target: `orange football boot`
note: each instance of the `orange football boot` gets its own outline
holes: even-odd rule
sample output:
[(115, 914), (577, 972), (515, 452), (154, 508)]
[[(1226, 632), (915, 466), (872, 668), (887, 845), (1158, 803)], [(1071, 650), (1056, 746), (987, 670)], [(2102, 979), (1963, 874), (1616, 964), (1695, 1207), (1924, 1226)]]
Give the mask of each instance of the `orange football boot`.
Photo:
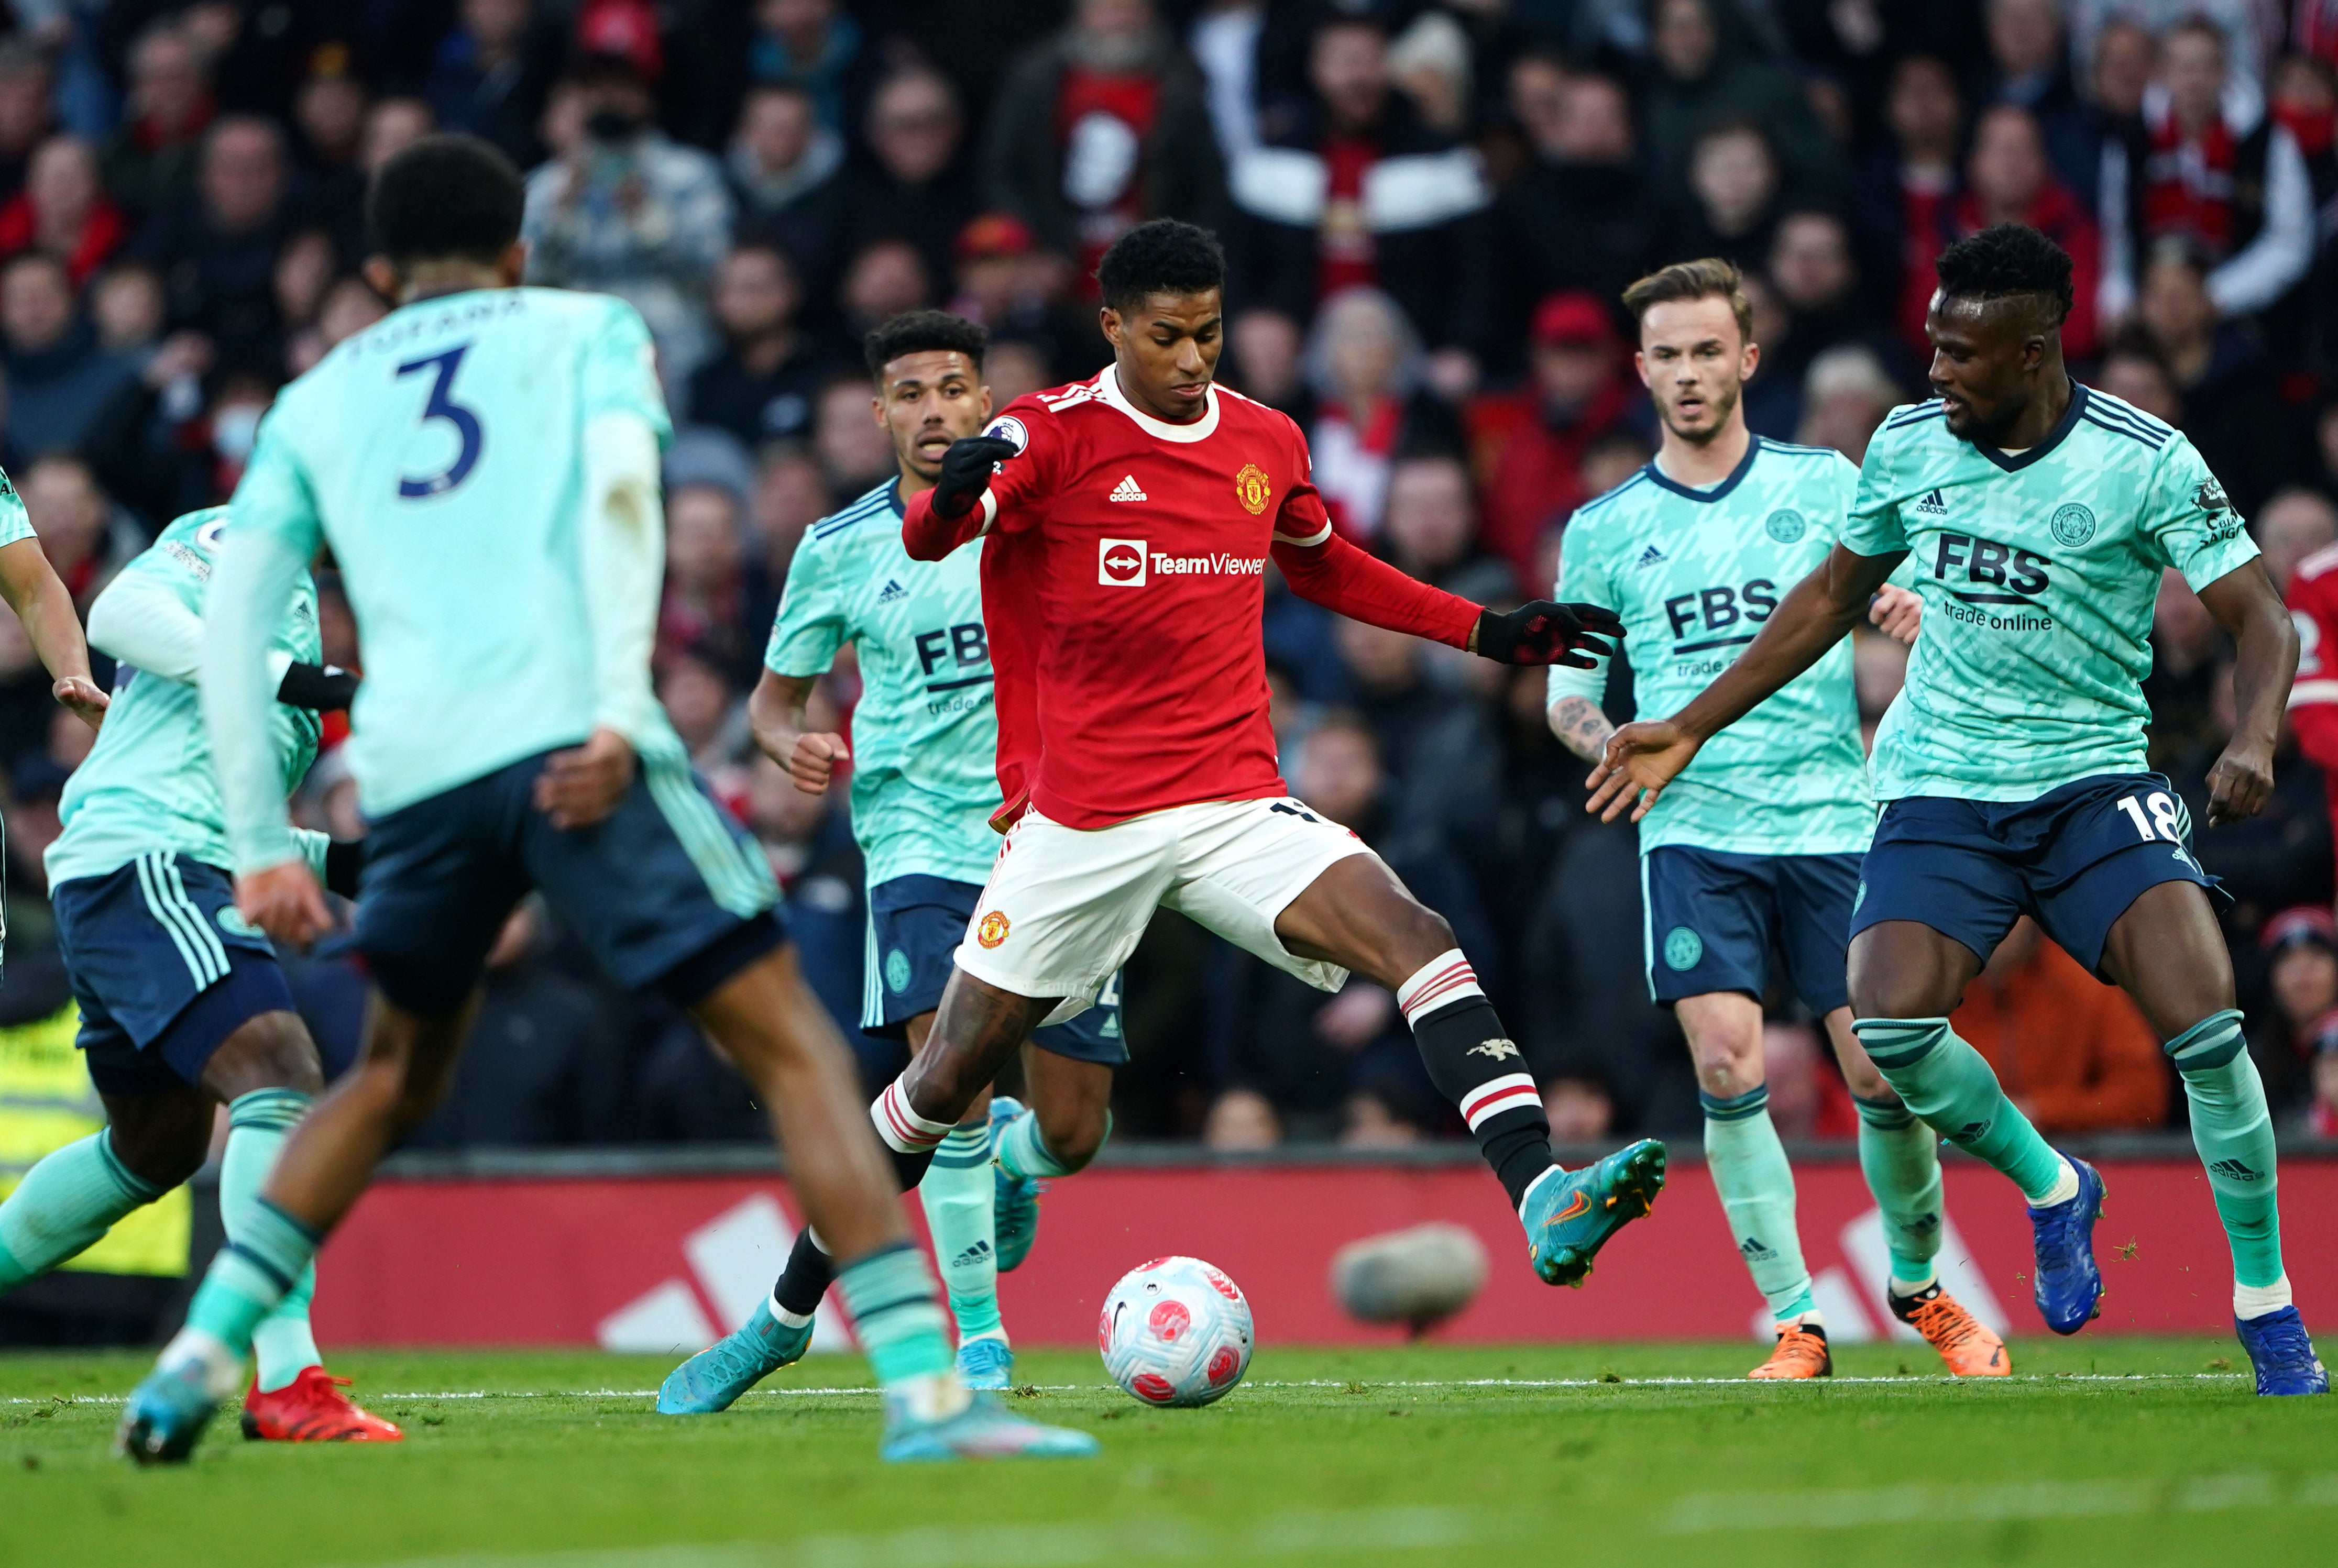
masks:
[(1832, 1356), (1823, 1327), (1801, 1320), (1777, 1328), (1777, 1345), (1768, 1359), (1748, 1374), (1749, 1378), (1762, 1380), (1803, 1379), (1832, 1377)]
[(241, 1415), (241, 1428), (246, 1439), (284, 1442), (402, 1442), (399, 1427), (357, 1406), (341, 1390), (350, 1386), (351, 1379), (329, 1376), (319, 1367), (309, 1367), (283, 1388), (262, 1393), (255, 1382), (248, 1393)]
[(2000, 1338), (1975, 1318), (1936, 1283), (1912, 1298), (1903, 1298), (1886, 1290), (1891, 1310), (1900, 1320), (1916, 1329), (1940, 1355), (1950, 1375), (1958, 1377), (2000, 1377), (2011, 1374), (2009, 1356)]

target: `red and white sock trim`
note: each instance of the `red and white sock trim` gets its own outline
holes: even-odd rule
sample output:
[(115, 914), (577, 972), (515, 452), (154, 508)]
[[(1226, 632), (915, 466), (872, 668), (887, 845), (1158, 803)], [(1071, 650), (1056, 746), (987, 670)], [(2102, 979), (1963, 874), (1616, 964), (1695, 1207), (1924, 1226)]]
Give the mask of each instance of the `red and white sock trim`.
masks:
[(931, 1152), (954, 1129), (954, 1123), (927, 1120), (912, 1110), (899, 1080), (896, 1078), (870, 1105), (870, 1117), (881, 1140), (897, 1153), (911, 1154)]
[(1526, 1073), (1512, 1073), (1491, 1079), (1469, 1091), (1460, 1100), (1459, 1108), (1473, 1134), (1489, 1118), (1509, 1111), (1531, 1107), (1539, 1111), (1542, 1104), (1540, 1093), (1533, 1079)]
[(1416, 1025), (1424, 1014), (1458, 1001), (1485, 995), (1466, 956), (1458, 948), (1448, 951), (1423, 966), (1398, 987), (1397, 1001), (1409, 1025)]

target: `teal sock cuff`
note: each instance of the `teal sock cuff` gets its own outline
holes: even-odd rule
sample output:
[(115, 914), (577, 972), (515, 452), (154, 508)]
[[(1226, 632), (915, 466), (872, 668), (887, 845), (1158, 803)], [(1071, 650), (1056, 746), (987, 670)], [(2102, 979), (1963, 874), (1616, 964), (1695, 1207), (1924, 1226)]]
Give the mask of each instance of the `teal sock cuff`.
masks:
[(1769, 1091), (1765, 1082), (1742, 1094), (1730, 1097), (1716, 1097), (1700, 1090), (1698, 1099), (1704, 1115), (1711, 1121), (1733, 1121), (1744, 1119), (1765, 1112), (1769, 1097)]
[(988, 1163), (991, 1152), (987, 1122), (975, 1126), (959, 1126), (948, 1134), (936, 1149), (932, 1163), (936, 1169), (968, 1169)]
[(2164, 1045), (2164, 1050), (2180, 1073), (2188, 1073), (2224, 1067), (2246, 1047), (2242, 1029), (2244, 1015), (2239, 1010), (2229, 1009), (2210, 1015)]
[(1039, 1127), (1036, 1112), (1027, 1108), (1005, 1124), (998, 1134), (1001, 1162), (1009, 1174), (1020, 1178), (1052, 1178), (1071, 1175), (1073, 1168), (1059, 1159), (1048, 1147)]
[(1852, 1025), (1876, 1066), (1886, 1073), (1911, 1066), (1920, 1061), (1950, 1035), (1950, 1021), (1944, 1017), (1908, 1019), (1871, 1018), (1854, 1019)]
[(837, 1281), (857, 1332), (881, 1387), (910, 1377), (944, 1373), (953, 1364), (932, 1275), (922, 1252), (903, 1241), (863, 1256), (840, 1269)]
[(290, 1132), (311, 1104), (311, 1095), (284, 1087), (257, 1090), (239, 1097), (230, 1103), (230, 1124), (232, 1129), (255, 1129)]
[(1852, 1095), (1861, 1122), (1881, 1132), (1893, 1132), (1907, 1129), (1917, 1119), (1900, 1099), (1880, 1100)]
[(311, 1261), (322, 1238), (263, 1198), (255, 1198), (238, 1220), (235, 1232), (223, 1250), (234, 1252), (272, 1279), (280, 1293), (291, 1291)]
[(111, 1127), (96, 1139), (96, 1151), (107, 1176), (116, 1183), (124, 1195), (133, 1199), (140, 1205), (153, 1202), (168, 1190), (139, 1176), (123, 1164), (112, 1148)]

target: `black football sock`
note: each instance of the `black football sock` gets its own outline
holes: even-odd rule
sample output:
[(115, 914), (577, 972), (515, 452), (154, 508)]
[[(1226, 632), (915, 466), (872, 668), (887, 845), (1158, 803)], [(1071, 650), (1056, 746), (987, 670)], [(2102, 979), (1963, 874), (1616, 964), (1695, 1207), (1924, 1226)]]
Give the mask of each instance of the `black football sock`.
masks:
[[(808, 1224), (799, 1233), (785, 1269), (772, 1289), (773, 1308), (800, 1320), (811, 1317), (835, 1277), (834, 1260), (820, 1248)], [(933, 1161), (935, 1151), (932, 1147), (907, 1152), (889, 1146), (887, 1151), (902, 1192), (916, 1191)]]
[(1514, 1209), (1522, 1205), (1528, 1187), (1557, 1164), (1549, 1147), (1549, 1128), (1538, 1089), (1526, 1069), (1521, 1051), (1508, 1036), (1461, 951), (1452, 948), (1421, 968), (1399, 987), (1397, 1001), (1416, 1037), (1417, 1046), (1432, 1082), (1460, 1111), (1485, 1159), (1507, 1191)]

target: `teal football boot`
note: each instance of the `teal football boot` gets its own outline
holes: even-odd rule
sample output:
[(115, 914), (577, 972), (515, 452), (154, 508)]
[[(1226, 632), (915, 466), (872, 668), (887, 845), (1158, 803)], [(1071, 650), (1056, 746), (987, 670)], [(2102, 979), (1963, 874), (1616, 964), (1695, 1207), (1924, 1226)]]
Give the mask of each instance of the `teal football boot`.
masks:
[(1003, 1391), (1011, 1387), (1014, 1363), (1013, 1350), (1004, 1338), (987, 1336), (962, 1342), (957, 1352), (956, 1366), (961, 1381), (971, 1391)]
[(887, 1421), (879, 1455), (887, 1461), (943, 1461), (965, 1458), (1058, 1458), (1092, 1456), (1100, 1449), (1095, 1438), (1084, 1432), (1038, 1424), (1009, 1414), (995, 1393), (974, 1393), (971, 1403), (957, 1415), (936, 1421), (918, 1421), (888, 1402)]
[(711, 1414), (724, 1411), (764, 1377), (803, 1357), (813, 1333), (813, 1323), (791, 1328), (776, 1321), (768, 1298), (758, 1303), (747, 1324), (676, 1367), (663, 1383), (655, 1404), (658, 1413), (671, 1415)]
[(1590, 1270), (1597, 1251), (1622, 1226), (1648, 1213), (1665, 1181), (1665, 1151), (1657, 1141), (1642, 1139), (1581, 1171), (1547, 1175), (1528, 1195), (1522, 1217), (1529, 1239), (1531, 1261), (1539, 1278), (1553, 1285), (1579, 1286)]
[[(1037, 1179), (1011, 1176), (994, 1158), (996, 1181), (994, 1227), (998, 1272), (1012, 1272), (1025, 1260), (1035, 1240), (1038, 1216), (1038, 1200), (1046, 1186)], [(1025, 1106), (1010, 1096), (994, 1095), (989, 1107), (989, 1130), (994, 1152), (1004, 1125), (1023, 1112)]]
[(157, 1369), (150, 1373), (129, 1396), (114, 1442), (114, 1451), (142, 1465), (186, 1462), (217, 1406), (203, 1386), (201, 1366), (192, 1363), (174, 1370)]

